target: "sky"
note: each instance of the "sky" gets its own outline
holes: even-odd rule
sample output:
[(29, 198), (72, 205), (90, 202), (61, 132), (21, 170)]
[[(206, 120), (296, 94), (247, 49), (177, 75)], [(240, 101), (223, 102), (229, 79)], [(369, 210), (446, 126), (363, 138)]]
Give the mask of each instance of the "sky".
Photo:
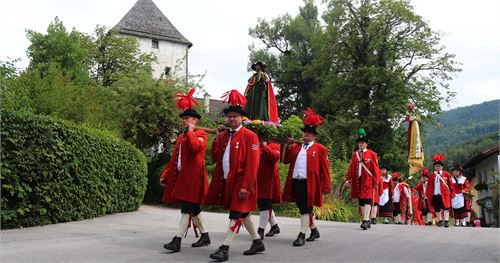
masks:
[[(256, 0), (250, 1), (232, 0), (154, 0), (155, 4), (184, 36), (194, 44), (189, 53), (189, 74), (205, 74), (202, 84), (207, 92), (217, 100), (223, 92), (232, 89), (237, 89), (243, 92), (248, 78), (252, 73), (247, 70), (249, 55), (248, 45), (257, 42), (248, 35), (248, 29), (255, 26), (259, 17), (269, 20), (284, 14), (296, 15), (303, 0)], [(500, 17), (497, 12), (500, 8), (500, 1), (496, 0), (411, 0), (415, 12), (423, 17), (433, 29), (443, 33), (442, 42), (448, 52), (456, 55), (456, 59), (462, 63), (462, 72), (457, 73), (449, 85), (458, 94), (449, 104), (441, 103), (445, 110), (500, 98)], [(46, 32), (47, 26), (57, 15), (68, 29), (75, 27), (79, 31), (91, 34), (97, 24), (109, 27), (116, 25), (137, 0), (17, 0), (15, 1), (0, 1), (0, 33), (2, 37), (0, 44), (0, 60), (11, 58), (22, 58), (17, 67), (26, 67), (29, 62), (26, 57), (26, 52), (29, 42), (26, 38), (25, 28), (41, 32)]]

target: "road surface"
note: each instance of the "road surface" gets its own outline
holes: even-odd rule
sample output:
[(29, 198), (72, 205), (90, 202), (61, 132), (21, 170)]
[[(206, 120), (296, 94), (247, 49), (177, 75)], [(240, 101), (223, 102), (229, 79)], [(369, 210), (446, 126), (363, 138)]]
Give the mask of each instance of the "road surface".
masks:
[[(225, 237), (228, 221), (227, 214), (217, 213), (204, 213), (205, 222), (209, 230), (212, 243), (209, 247), (193, 248), (189, 245), (195, 241), (194, 233), (190, 230), (187, 237), (183, 239), (180, 253), (170, 254), (163, 248), (163, 244), (170, 241), (176, 231), (180, 215), (179, 210), (157, 206), (144, 205), (136, 212), (115, 214), (93, 219), (38, 227), (1, 231), (0, 262), (170, 262), (210, 262), (209, 256), (221, 243)], [(500, 262), (500, 230), (488, 228), (442, 228), (423, 226), (387, 225), (379, 224), (366, 231), (360, 229), (359, 224), (322, 221), (316, 221), (321, 238), (302, 247), (292, 247), (292, 243), (299, 231), (299, 218), (277, 218), (281, 231), (281, 235), (264, 240), (266, 252), (253, 256), (245, 256), (241, 253), (250, 247), (251, 240), (245, 229), (241, 229), (230, 249), (229, 262), (420, 262)], [(258, 216), (253, 216), (254, 224), (258, 224)]]

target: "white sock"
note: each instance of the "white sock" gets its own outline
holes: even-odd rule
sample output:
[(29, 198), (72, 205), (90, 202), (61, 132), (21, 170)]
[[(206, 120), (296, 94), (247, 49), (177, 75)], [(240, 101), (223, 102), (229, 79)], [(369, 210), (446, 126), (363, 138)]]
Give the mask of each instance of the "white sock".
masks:
[(437, 218), (438, 221), (442, 221), (442, 219), (441, 212), (437, 212), (436, 214)]
[(188, 228), (189, 222), (189, 214), (182, 213), (181, 216), (181, 218), (178, 230), (176, 236), (182, 238), (186, 235), (186, 232)]
[(269, 221), (270, 225), (273, 226), (277, 224), (276, 220), (275, 219), (275, 215), (274, 210), (271, 210), (271, 215)]
[(458, 227), (459, 223), (459, 219), (455, 219), (455, 225), (457, 225)]
[(252, 220), (251, 219), (251, 215), (249, 214), (245, 219), (243, 222), (244, 225), (250, 235), (251, 236), (253, 240), (260, 239), (260, 237), (255, 228)]
[(389, 217), (384, 217), (384, 222), (388, 222), (387, 223), (389, 222)]
[(300, 220), (300, 232), (306, 234), (308, 229), (309, 229), (309, 214), (302, 214)]
[(362, 208), (362, 210), (363, 220), (366, 221), (370, 219), (370, 213), (371, 205), (364, 205)]
[(202, 233), (206, 233), (207, 231), (205, 229), (203, 221), (201, 214), (202, 213), (198, 214), (199, 215), (193, 217), (193, 221), (196, 225), (200, 231)]
[(227, 231), (226, 238), (223, 242), (222, 245), (229, 246), (233, 243), (232, 242), (236, 235), (237, 229), (234, 230), (236, 231), (232, 231), (231, 228), (232, 227), (236, 224), (236, 220), (232, 219), (231, 219), (229, 223), (228, 229)]
[(461, 223), (462, 226), (466, 226), (466, 218), (462, 218), (464, 219), (460, 219)]
[(263, 211), (260, 211), (259, 224), (259, 228), (265, 229), (268, 223), (269, 219), (269, 211), (267, 210)]
[(401, 214), (398, 214), (396, 217), (396, 223), (402, 223), (402, 219)]
[(371, 218), (375, 218), (377, 217), (377, 213), (378, 207), (377, 205), (374, 205), (371, 210)]
[(444, 219), (445, 221), (449, 221), (449, 210), (444, 210)]
[(427, 223), (432, 222), (432, 213), (429, 212), (426, 217), (426, 221)]

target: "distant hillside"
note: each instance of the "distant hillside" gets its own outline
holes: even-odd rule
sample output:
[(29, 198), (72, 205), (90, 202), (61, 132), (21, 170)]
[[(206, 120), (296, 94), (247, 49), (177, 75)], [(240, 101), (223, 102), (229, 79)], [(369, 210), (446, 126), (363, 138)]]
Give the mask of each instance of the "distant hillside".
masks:
[[(499, 141), (499, 137), (497, 132), (494, 132), (487, 135), (474, 139), (463, 144), (446, 149), (443, 153), (446, 158), (448, 166), (452, 166), (456, 162), (463, 164), (472, 157), (476, 154), (489, 147), (493, 145), (498, 145)], [(427, 158), (427, 167), (431, 167), (431, 162), (430, 158)]]
[(461, 146), (465, 143), (486, 135), (490, 135), (494, 133), (498, 134), (500, 125), (500, 100), (494, 100), (477, 104), (458, 108), (443, 112), (443, 113), (434, 117), (439, 120), (440, 127), (430, 127), (430, 125), (425, 125), (424, 132), (424, 146), (425, 154), (429, 157), (436, 153), (441, 153), (451, 147)]

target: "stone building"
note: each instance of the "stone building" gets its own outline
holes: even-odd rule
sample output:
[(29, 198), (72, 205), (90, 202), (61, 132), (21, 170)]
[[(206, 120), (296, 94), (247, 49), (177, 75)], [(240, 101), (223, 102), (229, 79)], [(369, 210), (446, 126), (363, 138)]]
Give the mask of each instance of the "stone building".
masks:
[(121, 35), (135, 37), (138, 41), (140, 49), (143, 53), (153, 53), (157, 58), (157, 62), (152, 64), (153, 72), (153, 77), (165, 79), (166, 74), (187, 81), (188, 75), (188, 53), (189, 49), (193, 44), (183, 36), (173, 25), (155, 4), (152, 0), (138, 0), (135, 4), (114, 28)]

